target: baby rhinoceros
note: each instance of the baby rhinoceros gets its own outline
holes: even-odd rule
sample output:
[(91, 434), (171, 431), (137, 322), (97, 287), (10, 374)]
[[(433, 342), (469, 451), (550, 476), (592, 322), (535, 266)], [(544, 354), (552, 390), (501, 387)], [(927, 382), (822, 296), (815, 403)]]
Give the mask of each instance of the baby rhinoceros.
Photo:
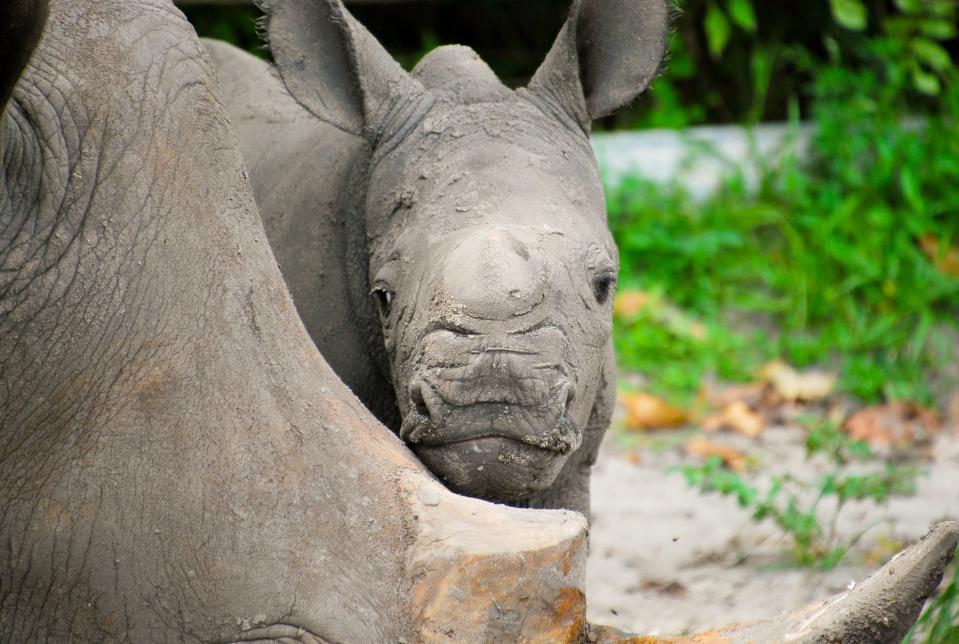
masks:
[(637, 96), (652, 79), (664, 51), (668, 15), (662, 0), (578, 0), (546, 59), (525, 89), (507, 89), (470, 48), (440, 46), (407, 74), (337, 0), (260, 0), (278, 75), (262, 62), (223, 43), (207, 43), (217, 64), (226, 106), (237, 132), (271, 245), (306, 327), (331, 366), (365, 404), (406, 442), (426, 465), (455, 492), (515, 505), (589, 511), (588, 476), (614, 405), (615, 371), (611, 340), (611, 303), (618, 268), (617, 251), (607, 228), (602, 185), (588, 137), (592, 120), (609, 114)]

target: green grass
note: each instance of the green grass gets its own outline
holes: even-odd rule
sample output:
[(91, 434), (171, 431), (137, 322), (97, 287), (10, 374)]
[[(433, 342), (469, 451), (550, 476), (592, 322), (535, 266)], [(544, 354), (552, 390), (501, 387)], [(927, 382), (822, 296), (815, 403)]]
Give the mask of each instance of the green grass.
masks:
[[(822, 474), (814, 478), (800, 478), (790, 473), (778, 473), (771, 476), (767, 485), (761, 489), (753, 476), (738, 473), (724, 467), (719, 457), (713, 457), (700, 465), (682, 465), (670, 469), (682, 474), (690, 486), (705, 494), (716, 493), (734, 498), (756, 523), (767, 521), (774, 523), (791, 542), (790, 559), (794, 564), (828, 569), (837, 565), (871, 526), (843, 541), (837, 536), (836, 523), (846, 504), (853, 501), (869, 501), (882, 505), (892, 496), (909, 496), (915, 493), (918, 469), (909, 463), (878, 463), (867, 443), (851, 439), (830, 422), (810, 421), (805, 448), (807, 458), (820, 457), (829, 465)], [(822, 501), (832, 500), (831, 510), (822, 510)]]
[(659, 295), (708, 328), (706, 339), (679, 332), (645, 309), (636, 319), (619, 321), (614, 337), (622, 365), (648, 375), (653, 390), (679, 400), (691, 398), (707, 373), (728, 380), (748, 380), (760, 363), (780, 357), (800, 367), (815, 364), (839, 369), (841, 388), (865, 401), (908, 399), (931, 404), (948, 366), (959, 359), (954, 334), (959, 325), (959, 278), (940, 270), (920, 246), (920, 238), (932, 236), (943, 250), (959, 244), (959, 90), (951, 88), (921, 125), (905, 123), (895, 84), (883, 84), (875, 72), (824, 71), (816, 85), (815, 134), (809, 161), (788, 158), (763, 172), (758, 188), (749, 189), (741, 175), (732, 174), (717, 193), (700, 203), (676, 185), (663, 187), (635, 177), (608, 188), (610, 224), (622, 255), (621, 290), (634, 288)]

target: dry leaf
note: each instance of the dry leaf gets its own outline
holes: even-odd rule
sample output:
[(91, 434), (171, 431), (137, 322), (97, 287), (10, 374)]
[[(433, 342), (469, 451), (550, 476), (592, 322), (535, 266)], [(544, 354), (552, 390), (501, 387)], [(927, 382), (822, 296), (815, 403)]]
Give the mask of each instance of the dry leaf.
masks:
[(625, 460), (629, 463), (633, 465), (638, 465), (642, 464), (642, 454), (637, 450), (632, 449), (627, 452), (625, 456)]
[(690, 338), (700, 341), (707, 340), (708, 330), (705, 325), (692, 317), (670, 302), (660, 294), (634, 290), (620, 292), (616, 297), (613, 308), (615, 317), (621, 320), (628, 320), (635, 317), (641, 312), (649, 316), (652, 321), (678, 337)]
[(617, 294), (614, 301), (613, 310), (615, 316), (620, 319), (633, 317), (639, 313), (650, 301), (650, 297), (646, 292), (635, 290), (629, 291), (622, 291)]
[(952, 247), (948, 248), (944, 254), (940, 254), (940, 242), (931, 234), (925, 234), (920, 239), (920, 246), (939, 271), (954, 276), (959, 277), (959, 249)]
[(708, 391), (706, 397), (710, 405), (715, 408), (724, 408), (735, 402), (740, 401), (753, 408), (758, 407), (763, 400), (766, 387), (766, 382), (757, 381), (752, 383), (728, 385), (715, 390)]
[(870, 568), (879, 566), (888, 561), (891, 556), (905, 548), (907, 544), (897, 539), (884, 535), (880, 535), (877, 540), (878, 541), (865, 555), (865, 562)]
[(836, 383), (836, 375), (818, 370), (809, 370), (801, 372), (781, 361), (774, 361), (761, 368), (760, 376), (767, 381), (782, 398), (788, 401), (804, 401), (809, 402), (823, 399), (833, 391)]
[(727, 428), (749, 437), (756, 437), (764, 430), (765, 425), (761, 416), (750, 408), (743, 400), (737, 400), (727, 405), (719, 412), (711, 415), (704, 419), (702, 423), (703, 428), (708, 431), (716, 431), (720, 429)]
[(747, 459), (745, 455), (732, 447), (713, 441), (701, 436), (697, 436), (687, 440), (684, 446), (687, 453), (693, 456), (706, 460), (714, 456), (719, 456), (726, 465), (735, 472), (741, 472), (745, 471), (747, 464)]
[(895, 402), (866, 408), (854, 414), (845, 421), (844, 428), (851, 438), (864, 441), (875, 447), (890, 447), (905, 448), (926, 441), (939, 432), (941, 426), (935, 412), (911, 402)]
[(659, 398), (642, 392), (634, 393), (620, 393), (617, 398), (626, 411), (625, 425), (627, 429), (639, 430), (677, 427), (687, 422), (689, 418), (688, 413), (684, 410), (674, 406)]

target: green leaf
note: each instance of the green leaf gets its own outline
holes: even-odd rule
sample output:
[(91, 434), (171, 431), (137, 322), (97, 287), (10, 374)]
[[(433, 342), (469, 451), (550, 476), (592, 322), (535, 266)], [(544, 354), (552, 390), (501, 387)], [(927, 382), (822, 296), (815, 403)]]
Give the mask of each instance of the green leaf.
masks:
[(946, 20), (936, 19), (930, 19), (920, 21), (920, 29), (922, 34), (928, 37), (938, 40), (948, 40), (956, 37), (956, 25)]
[(906, 13), (917, 13), (921, 8), (921, 0), (895, 0), (895, 5), (902, 11)]
[(830, 6), (832, 14), (838, 24), (847, 29), (855, 31), (861, 31), (865, 29), (867, 25), (867, 12), (865, 7), (860, 0), (830, 0)]
[(953, 67), (952, 60), (948, 52), (939, 44), (932, 40), (925, 38), (914, 38), (910, 43), (912, 49), (918, 59), (929, 67), (936, 71), (943, 72)]
[(918, 91), (927, 95), (934, 96), (939, 94), (941, 89), (939, 81), (935, 75), (925, 71), (921, 67), (915, 66), (912, 71), (913, 84)]
[(913, 211), (920, 213), (925, 212), (924, 204), (920, 187), (915, 174), (909, 166), (905, 166), (901, 169), (900, 176), (900, 186), (903, 196)]
[(712, 57), (717, 58), (723, 53), (729, 41), (731, 33), (731, 27), (729, 21), (720, 8), (713, 3), (709, 3), (704, 22), (704, 28), (707, 40), (708, 48)]
[(751, 0), (729, 0), (728, 7), (729, 15), (733, 22), (741, 28), (751, 33), (755, 33), (757, 26), (755, 14)]

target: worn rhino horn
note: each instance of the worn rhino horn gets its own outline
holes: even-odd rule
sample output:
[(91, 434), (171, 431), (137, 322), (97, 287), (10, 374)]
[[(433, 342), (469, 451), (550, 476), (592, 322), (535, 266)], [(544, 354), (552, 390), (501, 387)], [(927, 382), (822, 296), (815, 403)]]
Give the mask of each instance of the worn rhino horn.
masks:
[(423, 93), (422, 86), (408, 74), (401, 67), (373, 36), (348, 11), (340, 0), (256, 0), (256, 4), (266, 13), (265, 20), (261, 25), (261, 34), (268, 42), (279, 74), (291, 96), (308, 111), (321, 120), (353, 134), (373, 136), (396, 103), (413, 98)]
[(730, 644), (767, 643), (811, 644), (840, 642), (844, 644), (892, 644), (900, 642), (917, 619), (926, 600), (939, 586), (946, 568), (952, 560), (959, 542), (959, 524), (950, 521), (936, 524), (922, 540), (896, 555), (884, 566), (868, 578), (847, 591), (784, 615), (749, 624), (731, 626), (683, 638), (658, 640), (630, 635), (605, 627), (591, 627), (591, 641), (610, 644), (617, 643), (649, 644), (653, 642)]

